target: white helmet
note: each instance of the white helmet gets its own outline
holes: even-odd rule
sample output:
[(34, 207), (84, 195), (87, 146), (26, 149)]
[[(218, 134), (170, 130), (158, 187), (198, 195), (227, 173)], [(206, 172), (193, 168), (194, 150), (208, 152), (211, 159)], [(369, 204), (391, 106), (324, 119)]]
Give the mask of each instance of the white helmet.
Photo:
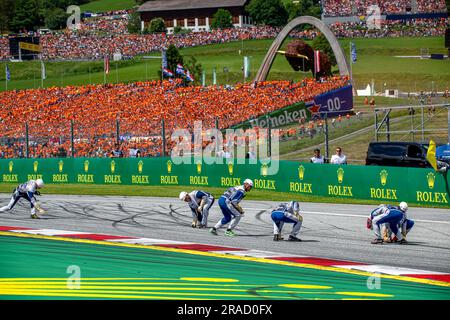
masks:
[(187, 196), (187, 192), (184, 192), (184, 191), (179, 194), (179, 199), (183, 201), (184, 201), (186, 196)]
[(400, 210), (404, 212), (407, 212), (408, 208), (408, 204), (405, 202), (401, 202), (399, 205)]
[(35, 182), (37, 187), (40, 188), (42, 188), (44, 185), (44, 181), (41, 179), (37, 179)]
[(299, 211), (300, 213), (299, 203), (296, 201), (292, 201), (287, 204), (293, 209), (293, 211), (298, 213)]
[(253, 186), (253, 181), (250, 179), (246, 179), (244, 182), (244, 184), (247, 184), (251, 186), (252, 188)]

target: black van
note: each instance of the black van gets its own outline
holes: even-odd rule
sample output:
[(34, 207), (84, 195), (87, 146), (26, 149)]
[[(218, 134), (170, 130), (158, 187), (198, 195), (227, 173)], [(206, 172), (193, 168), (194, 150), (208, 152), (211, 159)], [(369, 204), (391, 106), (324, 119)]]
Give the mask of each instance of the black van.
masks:
[(373, 142), (369, 144), (366, 160), (366, 165), (395, 166), (429, 168), (432, 167), (426, 158), (427, 151), (426, 145), (412, 142)]

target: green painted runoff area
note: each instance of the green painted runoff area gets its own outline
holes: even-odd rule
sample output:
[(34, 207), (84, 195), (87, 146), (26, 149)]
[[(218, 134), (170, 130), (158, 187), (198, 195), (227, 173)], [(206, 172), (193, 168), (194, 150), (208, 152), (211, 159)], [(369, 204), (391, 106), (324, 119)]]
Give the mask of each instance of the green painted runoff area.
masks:
[[(385, 278), (380, 279), (381, 289), (368, 289), (366, 276), (307, 268), (192, 254), (135, 247), (115, 246), (12, 236), (0, 236), (0, 299), (231, 299), (235, 300), (239, 299), (450, 299), (450, 288)], [(72, 288), (77, 285), (73, 278), (80, 277), (80, 289)], [(79, 266), (80, 275), (75, 273)], [(377, 283), (372, 281), (372, 286)]]

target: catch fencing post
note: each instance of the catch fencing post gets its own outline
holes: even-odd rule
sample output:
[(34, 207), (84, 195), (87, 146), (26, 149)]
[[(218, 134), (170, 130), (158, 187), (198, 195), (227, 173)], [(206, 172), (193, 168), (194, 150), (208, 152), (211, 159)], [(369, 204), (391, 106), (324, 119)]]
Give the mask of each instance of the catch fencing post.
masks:
[(378, 142), (378, 116), (376, 108), (374, 111), (375, 115), (374, 113), (375, 119), (375, 141)]
[(329, 133), (328, 128), (329, 130), (328, 123), (328, 113), (325, 113), (325, 155), (327, 162), (329, 158)]
[(71, 120), (71, 157), (74, 158), (74, 122), (75, 121)]
[(448, 113), (448, 142), (450, 145), (450, 105), (447, 105)]
[(163, 118), (161, 122), (162, 130), (162, 157), (165, 157), (166, 144), (165, 131), (165, 122)]
[(29, 158), (29, 132), (28, 123), (25, 123), (25, 127), (26, 133), (25, 131), (26, 137), (26, 158)]
[(387, 132), (386, 130), (387, 136), (387, 142), (390, 142), (390, 117), (388, 113), (386, 120), (386, 128)]
[(119, 145), (120, 141), (120, 123), (119, 119), (116, 119), (116, 130), (117, 142)]
[(268, 125), (268, 156), (271, 157), (271, 143), (272, 145), (271, 136), (271, 122), (269, 117), (267, 117)]
[[(219, 121), (217, 117), (215, 119), (215, 126), (217, 134), (221, 134), (221, 132), (219, 130)], [(215, 157), (217, 157), (218, 153), (218, 137), (215, 137)]]
[(421, 110), (421, 140), (423, 144), (425, 142), (424, 135), (424, 108), (422, 105)]

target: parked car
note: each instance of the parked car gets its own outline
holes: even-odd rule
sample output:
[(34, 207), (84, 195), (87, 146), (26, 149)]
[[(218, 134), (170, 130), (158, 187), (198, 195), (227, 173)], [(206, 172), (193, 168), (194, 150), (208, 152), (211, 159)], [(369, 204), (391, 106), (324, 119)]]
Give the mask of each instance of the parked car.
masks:
[(426, 158), (428, 145), (421, 144), (413, 142), (373, 142), (369, 144), (366, 160), (366, 165), (395, 166), (428, 168), (432, 167)]

